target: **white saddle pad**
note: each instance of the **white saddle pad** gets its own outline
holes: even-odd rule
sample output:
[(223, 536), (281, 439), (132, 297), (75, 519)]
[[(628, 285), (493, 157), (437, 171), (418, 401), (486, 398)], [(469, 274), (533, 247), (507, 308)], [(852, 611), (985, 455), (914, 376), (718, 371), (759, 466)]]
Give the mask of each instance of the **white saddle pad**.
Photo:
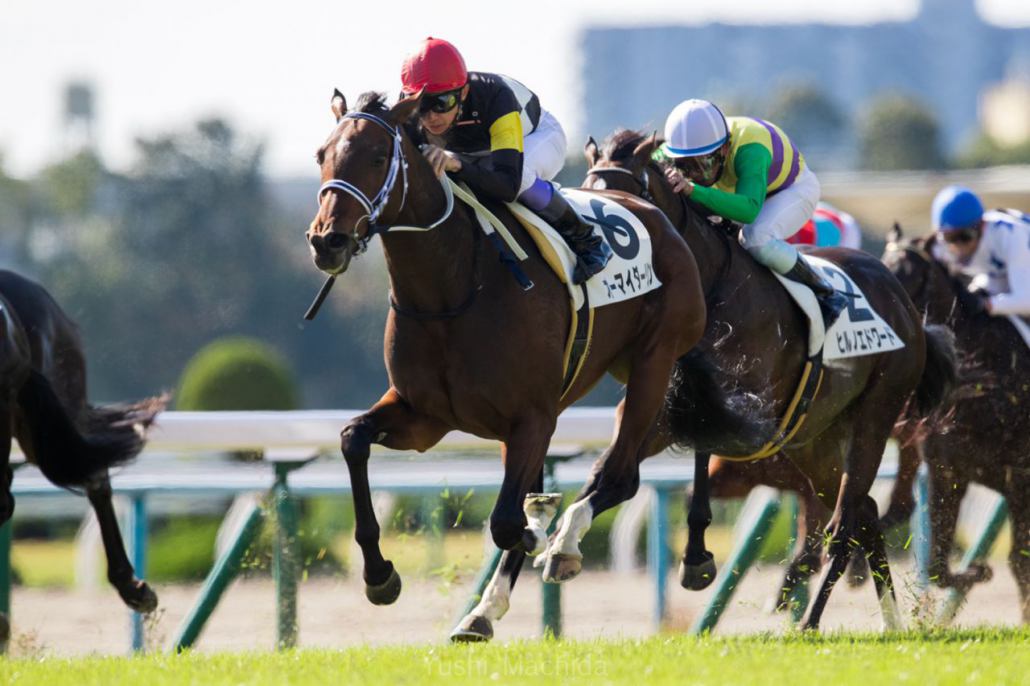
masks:
[(824, 259), (804, 254), (801, 258), (807, 260), (817, 271), (821, 271), (834, 288), (848, 296), (849, 305), (827, 333), (815, 295), (809, 288), (773, 272), (805, 313), (810, 321), (809, 355), (815, 355), (822, 347), (824, 361), (863, 356), (904, 348), (904, 343), (893, 330), (872, 307), (856, 283), (837, 265)]
[[(658, 289), (661, 283), (654, 271), (652, 261), (652, 246), (650, 236), (643, 224), (635, 215), (617, 203), (593, 193), (570, 189), (559, 190), (586, 220), (595, 225), (595, 231), (607, 240), (614, 254), (604, 270), (589, 279), (586, 284), (590, 306), (596, 308), (630, 299)], [(583, 297), (581, 287), (572, 285), (572, 274), (576, 259), (575, 254), (552, 226), (519, 203), (509, 203), (509, 209), (538, 228), (546, 237), (565, 267), (566, 281), (576, 308), (582, 307)]]

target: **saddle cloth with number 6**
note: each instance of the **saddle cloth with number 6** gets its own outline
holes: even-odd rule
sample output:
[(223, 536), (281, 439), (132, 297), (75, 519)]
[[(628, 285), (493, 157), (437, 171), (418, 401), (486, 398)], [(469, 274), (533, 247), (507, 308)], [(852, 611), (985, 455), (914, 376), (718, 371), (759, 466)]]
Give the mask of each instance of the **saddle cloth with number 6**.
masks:
[[(586, 300), (592, 309), (633, 298), (657, 289), (662, 285), (653, 269), (651, 237), (639, 218), (616, 202), (595, 193), (570, 189), (560, 189), (561, 193), (610, 245), (614, 255), (605, 268), (586, 282)], [(579, 309), (584, 303), (583, 289), (572, 284), (572, 274), (576, 259), (574, 252), (550, 224), (519, 203), (508, 203), (507, 207), (527, 229), (546, 261), (568, 287), (575, 309)]]

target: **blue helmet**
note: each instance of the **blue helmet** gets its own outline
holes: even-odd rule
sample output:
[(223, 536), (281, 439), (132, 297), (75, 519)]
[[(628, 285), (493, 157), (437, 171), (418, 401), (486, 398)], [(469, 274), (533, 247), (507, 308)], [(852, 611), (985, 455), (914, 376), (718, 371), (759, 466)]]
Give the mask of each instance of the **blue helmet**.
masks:
[(942, 189), (933, 200), (932, 209), (933, 230), (942, 231), (958, 230), (970, 227), (978, 223), (982, 218), (984, 208), (978, 196), (969, 189), (961, 186), (954, 185)]

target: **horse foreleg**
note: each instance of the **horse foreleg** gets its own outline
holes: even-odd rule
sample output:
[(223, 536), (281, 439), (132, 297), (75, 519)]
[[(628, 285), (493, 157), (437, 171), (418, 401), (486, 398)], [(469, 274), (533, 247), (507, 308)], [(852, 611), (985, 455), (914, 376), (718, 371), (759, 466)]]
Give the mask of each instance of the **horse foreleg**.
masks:
[(931, 516), (929, 577), (932, 582), (943, 588), (954, 588), (964, 593), (976, 583), (985, 579), (989, 573), (987, 565), (979, 563), (974, 564), (965, 572), (954, 574), (950, 571), (949, 559), (953, 546), (961, 502), (967, 492), (969, 483), (965, 476), (961, 476), (947, 465), (930, 463), (929, 468), (928, 496)]
[[(553, 415), (546, 418), (541, 415), (517, 421), (502, 447), (502, 455), (504, 466), (504, 478), (490, 520), (491, 533), (495, 544), (502, 550), (511, 550), (518, 547), (525, 552), (534, 555), (544, 551), (547, 543), (546, 530), (551, 521), (541, 512), (531, 519), (527, 515), (533, 515), (527, 496), (536, 484), (541, 483), (543, 469), (547, 451), (556, 421)], [(554, 515), (559, 497), (555, 494), (551, 500), (550, 518)], [(549, 499), (540, 494), (536, 494), (539, 501)], [(547, 518), (546, 523), (542, 523), (542, 517)]]
[[(510, 596), (527, 555), (523, 549), (517, 548), (502, 552), (497, 568), (483, 592), (480, 601), (459, 623), (449, 637), (455, 642), (478, 642), (490, 640), (493, 636), (493, 623), (503, 617), (510, 605)], [(543, 475), (541, 472), (534, 488), (538, 491), (543, 491)]]
[(687, 517), (688, 537), (684, 555), (681, 561), (679, 572), (681, 586), (689, 590), (702, 590), (711, 584), (716, 576), (716, 567), (712, 553), (706, 549), (704, 534), (712, 519), (709, 485), (709, 471), (710, 453), (695, 453), (695, 469), (692, 494)]
[(150, 613), (157, 607), (158, 599), (156, 595), (146, 582), (136, 578), (134, 570), (127, 556), (112, 502), (112, 492), (109, 479), (106, 473), (93, 479), (86, 487), (86, 495), (95, 513), (99, 525), (107, 562), (107, 574), (109, 582), (114, 586), (125, 603), (133, 610), (143, 613)]
[(379, 547), (380, 529), (374, 513), (368, 476), (368, 462), (372, 442), (400, 450), (413, 449), (423, 451), (435, 445), (451, 428), (439, 421), (418, 413), (392, 387), (373, 408), (351, 421), (341, 432), (341, 449), (349, 471), (355, 511), (355, 538), (362, 552), (364, 563), (363, 579), (366, 585), (366, 597), (374, 604), (391, 604), (400, 595), (401, 581), (392, 563), (383, 557)]
[(870, 572), (881, 607), (882, 623), (882, 630), (896, 631), (904, 628), (898, 607), (891, 572), (889, 567), (884, 536), (879, 520), (876, 501), (867, 495), (860, 502), (858, 508), (858, 517), (856, 534), (863, 549), (867, 552)]
[(803, 584), (807, 584), (811, 576), (819, 572), (822, 566), (823, 526), (825, 522), (825, 509), (812, 490), (808, 488), (798, 494), (799, 509), (797, 539), (792, 560), (789, 564), (782, 583), (770, 605), (773, 612), (782, 612), (787, 610), (797, 588)]
[(544, 582), (559, 583), (577, 576), (582, 568), (582, 555), (579, 548), (579, 542), (589, 529), (594, 518), (603, 512), (633, 497), (639, 488), (639, 463), (653, 446), (656, 435), (656, 420), (662, 405), (672, 363), (671, 351), (645, 348), (645, 352), (636, 358), (618, 420), (613, 443), (595, 466), (591, 487), (584, 490), (562, 516), (555, 538), (548, 550), (543, 575)]

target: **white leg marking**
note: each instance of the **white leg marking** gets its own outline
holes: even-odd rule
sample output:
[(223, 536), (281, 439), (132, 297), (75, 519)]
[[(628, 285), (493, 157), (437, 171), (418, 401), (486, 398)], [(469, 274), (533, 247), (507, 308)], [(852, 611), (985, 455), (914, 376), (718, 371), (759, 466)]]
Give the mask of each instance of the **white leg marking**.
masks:
[(580, 558), (579, 542), (589, 529), (593, 518), (593, 510), (588, 498), (572, 504), (563, 516), (561, 526), (549, 553), (559, 553)]
[(535, 540), (534, 550), (526, 552), (531, 556), (537, 556), (546, 551), (548, 541), (547, 530), (553, 520), (563, 495), (559, 493), (537, 494), (531, 493), (526, 496), (524, 503), (524, 509), (527, 519), (527, 528), (533, 533)]
[(904, 628), (902, 618), (894, 594), (887, 590), (880, 599), (882, 618), (881, 631), (899, 631)]

